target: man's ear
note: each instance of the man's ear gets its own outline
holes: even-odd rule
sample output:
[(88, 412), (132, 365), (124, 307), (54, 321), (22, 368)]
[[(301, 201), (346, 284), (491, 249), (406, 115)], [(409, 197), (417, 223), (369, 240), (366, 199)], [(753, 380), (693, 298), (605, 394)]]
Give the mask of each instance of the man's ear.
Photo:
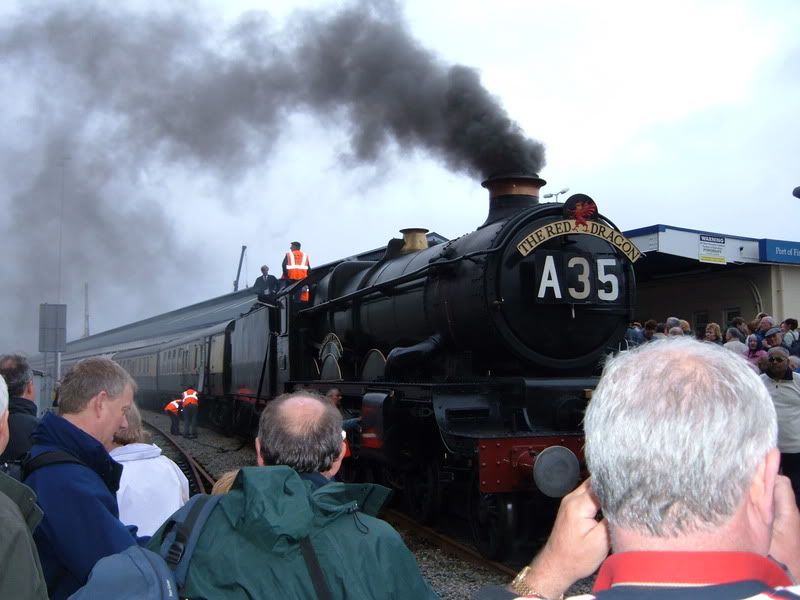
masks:
[(771, 524), (773, 517), (773, 507), (774, 489), (780, 465), (780, 451), (776, 448), (771, 448), (756, 468), (755, 475), (751, 481), (748, 494), (751, 503), (758, 513), (759, 517), (762, 522)]
[(103, 409), (105, 404), (108, 400), (108, 396), (105, 390), (103, 390), (89, 400), (89, 406), (95, 416), (99, 418), (102, 414)]
[(257, 465), (260, 466), (266, 466), (262, 455), (259, 437), (255, 437), (255, 445)]

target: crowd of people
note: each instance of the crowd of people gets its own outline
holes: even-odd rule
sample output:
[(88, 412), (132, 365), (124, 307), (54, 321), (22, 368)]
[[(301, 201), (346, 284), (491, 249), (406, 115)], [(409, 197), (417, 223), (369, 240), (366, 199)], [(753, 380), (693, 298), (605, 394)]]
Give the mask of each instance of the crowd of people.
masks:
[[(586, 461), (590, 478), (563, 500), (551, 536), (538, 555), (506, 586), (486, 587), (476, 596), (483, 599), (532, 598), (555, 600), (575, 581), (598, 570), (593, 595), (600, 599), (745, 598), (800, 598), (800, 512), (797, 507), (800, 448), (800, 377), (789, 365), (798, 324), (787, 318), (777, 329), (773, 319), (763, 314), (756, 323), (727, 327), (759, 341), (756, 349), (738, 338), (722, 340), (720, 327), (707, 327), (704, 342), (685, 334), (680, 318), (667, 318), (661, 327), (645, 323), (638, 346), (609, 358), (585, 415)], [(134, 399), (137, 384), (123, 368), (107, 358), (91, 358), (78, 363), (62, 380), (59, 409), (37, 419), (29, 365), (23, 356), (0, 356), (0, 452), (20, 469), (0, 473), (0, 556), (9, 557), (0, 576), (0, 598), (68, 598), (89, 588), (105, 558), (138, 547), (161, 552), (171, 515), (188, 501), (188, 483), (175, 465), (147, 440)], [(343, 411), (341, 390), (331, 387), (326, 397), (304, 389), (275, 398), (262, 413), (255, 443), (256, 463), (224, 475), (214, 488), (220, 497), (204, 524), (185, 571), (181, 598), (436, 598), (398, 532), (376, 516), (391, 491), (376, 484), (343, 484), (336, 476), (347, 453), (345, 430), (358, 427), (358, 417)], [(764, 352), (752, 362), (750, 352)]]

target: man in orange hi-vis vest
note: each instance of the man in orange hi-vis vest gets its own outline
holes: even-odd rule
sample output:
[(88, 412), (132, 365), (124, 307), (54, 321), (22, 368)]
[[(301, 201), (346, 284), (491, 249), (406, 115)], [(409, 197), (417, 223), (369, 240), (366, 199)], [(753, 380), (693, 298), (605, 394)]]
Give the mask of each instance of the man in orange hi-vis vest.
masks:
[(182, 403), (183, 401), (184, 429), (184, 437), (193, 438), (197, 438), (196, 426), (198, 407), (198, 398), (197, 393), (193, 388), (189, 388), (183, 392)]
[(310, 272), (310, 267), (308, 255), (301, 250), (301, 244), (295, 241), (290, 244), (290, 251), (286, 253), (282, 263), (283, 275), (283, 279), (288, 280), (288, 283), (305, 278)]
[(174, 399), (165, 406), (163, 410), (170, 418), (171, 423), (170, 428), (170, 433), (176, 435), (180, 433), (180, 420), (182, 408), (182, 399)]

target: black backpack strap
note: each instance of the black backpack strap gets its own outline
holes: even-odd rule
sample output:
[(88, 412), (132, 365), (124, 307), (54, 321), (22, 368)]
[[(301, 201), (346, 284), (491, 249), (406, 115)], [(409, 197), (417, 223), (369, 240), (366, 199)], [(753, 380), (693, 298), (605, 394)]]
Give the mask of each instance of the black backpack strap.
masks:
[(161, 554), (170, 568), (174, 572), (178, 590), (182, 592), (185, 583), (190, 561), (203, 527), (222, 496), (199, 495), (192, 497), (186, 507), (189, 512), (183, 511), (186, 516), (182, 520), (179, 516), (180, 511), (171, 517), (162, 535), (162, 543), (174, 530), (174, 538), (166, 545), (162, 545)]
[(326, 583), (325, 578), (319, 563), (317, 555), (311, 543), (310, 538), (306, 536), (299, 541), (303, 556), (310, 574), (316, 594), (318, 600), (332, 600), (332, 596)]
[(64, 451), (59, 450), (55, 450), (42, 453), (33, 458), (28, 455), (22, 460), (21, 477), (23, 481), (34, 471), (45, 466), (54, 464), (73, 463), (87, 466), (84, 462), (72, 455)]

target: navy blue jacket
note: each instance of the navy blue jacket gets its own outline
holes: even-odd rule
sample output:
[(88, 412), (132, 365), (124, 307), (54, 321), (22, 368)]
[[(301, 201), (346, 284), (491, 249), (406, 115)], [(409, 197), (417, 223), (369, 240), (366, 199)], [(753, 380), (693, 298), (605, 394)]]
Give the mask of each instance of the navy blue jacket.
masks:
[(49, 412), (41, 420), (33, 435), (32, 457), (54, 450), (62, 450), (81, 460), (85, 465), (69, 463), (47, 465), (33, 472), (24, 482), (36, 492), (38, 505), (43, 509), (44, 517), (34, 536), (38, 549), (50, 597), (55, 600), (65, 599), (85, 583), (92, 568), (99, 559), (121, 551), (137, 543), (135, 528), (128, 528), (119, 521), (116, 494), (123, 466), (113, 460), (100, 442), (65, 419)]

